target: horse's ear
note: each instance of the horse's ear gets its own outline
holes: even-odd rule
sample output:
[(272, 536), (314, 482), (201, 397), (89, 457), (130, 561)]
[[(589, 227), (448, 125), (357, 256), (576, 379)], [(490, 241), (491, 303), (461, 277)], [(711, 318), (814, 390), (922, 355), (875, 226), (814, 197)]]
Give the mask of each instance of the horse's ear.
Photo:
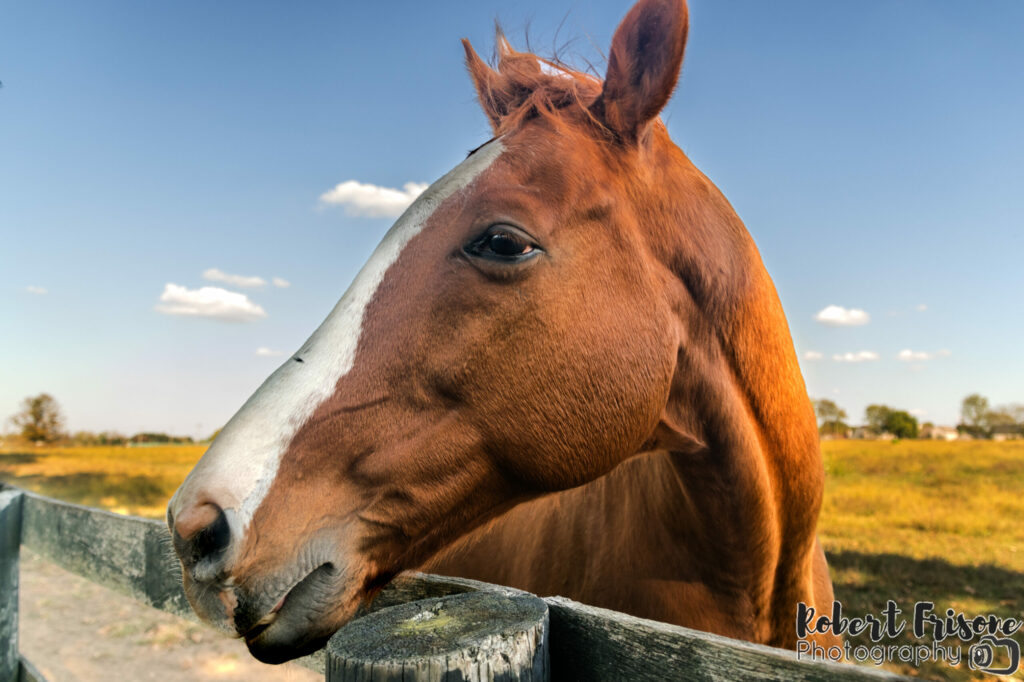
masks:
[(683, 56), (688, 26), (688, 14), (685, 0), (640, 0), (632, 8), (616, 30), (610, 50), (607, 72), (601, 94), (591, 107), (592, 114), (625, 140), (633, 141), (637, 139), (651, 120), (655, 118), (668, 101), (677, 83)]
[(466, 55), (466, 64), (477, 93), (479, 102), (495, 133), (497, 133), (501, 120), (508, 113), (511, 101), (508, 79), (504, 76), (487, 65), (485, 61), (481, 59), (467, 39), (461, 39)]

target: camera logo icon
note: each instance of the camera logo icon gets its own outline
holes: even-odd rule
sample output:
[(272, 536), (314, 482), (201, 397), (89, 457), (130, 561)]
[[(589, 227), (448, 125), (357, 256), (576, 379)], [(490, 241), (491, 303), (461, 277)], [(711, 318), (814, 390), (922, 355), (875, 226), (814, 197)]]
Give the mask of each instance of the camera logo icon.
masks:
[[(1021, 656), (1020, 645), (1016, 640), (1008, 638), (997, 638), (992, 635), (986, 635), (980, 638), (979, 642), (969, 646), (967, 660), (970, 668), (990, 675), (1010, 675), (1018, 671)], [(997, 651), (1006, 648), (1010, 664), (1004, 668), (997, 668), (993, 667)]]

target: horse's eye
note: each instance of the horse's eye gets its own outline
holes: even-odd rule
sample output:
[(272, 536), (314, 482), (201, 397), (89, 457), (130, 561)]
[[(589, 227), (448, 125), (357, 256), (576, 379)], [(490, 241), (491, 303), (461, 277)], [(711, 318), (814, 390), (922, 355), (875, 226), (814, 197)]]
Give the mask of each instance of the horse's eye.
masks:
[(492, 226), (483, 234), (465, 247), (466, 252), (472, 255), (495, 260), (513, 262), (527, 257), (535, 253), (539, 248), (527, 235), (517, 228), (508, 225), (498, 224)]

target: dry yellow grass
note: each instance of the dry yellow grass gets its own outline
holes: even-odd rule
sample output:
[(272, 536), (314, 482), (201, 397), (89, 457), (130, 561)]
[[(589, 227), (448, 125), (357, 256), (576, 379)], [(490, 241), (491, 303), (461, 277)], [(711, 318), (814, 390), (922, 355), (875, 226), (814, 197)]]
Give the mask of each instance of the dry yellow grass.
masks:
[(206, 444), (191, 445), (167, 445), (143, 447), (36, 447), (0, 450), (0, 480), (37, 492), (69, 501), (107, 509), (118, 513), (138, 515), (153, 518), (162, 518), (169, 498), (205, 450)]
[[(949, 607), (970, 615), (991, 614), (1024, 619), (1024, 440), (1001, 443), (986, 441), (954, 442), (922, 441), (830, 441), (822, 444), (827, 476), (826, 491), (819, 532), (830, 563), (837, 596), (850, 616), (880, 612), (891, 598), (906, 612), (917, 601), (933, 601), (938, 614)], [(956, 670), (940, 662), (917, 668), (890, 666), (905, 674), (917, 674), (935, 679), (983, 679), (964, 664)], [(897, 643), (916, 644), (916, 640), (904, 635)], [(867, 637), (847, 638), (858, 644), (868, 644)], [(1016, 638), (1024, 644), (1023, 631)]]

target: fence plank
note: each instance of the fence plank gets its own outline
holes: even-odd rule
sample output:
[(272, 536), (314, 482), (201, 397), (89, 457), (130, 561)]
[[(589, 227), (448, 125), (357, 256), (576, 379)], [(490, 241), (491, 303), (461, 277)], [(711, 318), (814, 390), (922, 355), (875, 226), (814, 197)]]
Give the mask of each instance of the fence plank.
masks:
[(781, 681), (870, 680), (892, 680), (907, 679), (883, 671), (859, 666), (798, 660), (794, 652), (727, 638), (687, 628), (638, 618), (617, 612), (585, 605), (560, 597), (545, 598), (550, 610), (552, 677), (559, 680), (616, 681), (626, 679), (641, 682), (671, 680), (776, 680)]
[(19, 562), (21, 535), (21, 516), (23, 496), (20, 490), (0, 489), (0, 680), (14, 680), (19, 676), (20, 661), (18, 645), (18, 608)]
[(99, 584), (116, 590), (153, 607), (179, 615), (194, 618), (181, 587), (180, 567), (172, 552), (168, 530), (161, 523), (136, 517), (123, 516), (92, 508), (57, 501), (26, 492), (23, 513), (22, 544), (64, 568)]

